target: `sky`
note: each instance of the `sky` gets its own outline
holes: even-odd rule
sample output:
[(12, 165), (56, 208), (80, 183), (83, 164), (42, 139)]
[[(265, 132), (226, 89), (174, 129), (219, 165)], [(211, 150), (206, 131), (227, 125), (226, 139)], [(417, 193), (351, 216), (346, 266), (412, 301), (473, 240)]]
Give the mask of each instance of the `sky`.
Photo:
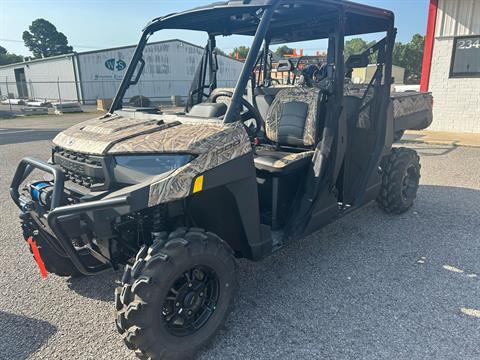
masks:
[[(129, 45), (137, 43), (142, 29), (148, 21), (156, 17), (210, 3), (218, 0), (89, 0), (0, 0), (0, 45), (4, 47), (10, 52), (26, 56), (31, 55), (28, 50), (23, 44), (22, 35), (34, 19), (43, 18), (51, 22), (68, 37), (69, 43), (78, 52)], [(384, 8), (394, 11), (398, 30), (397, 41), (408, 42), (415, 33), (425, 34), (429, 0), (354, 0), (358, 2)], [(164, 31), (155, 35), (154, 41), (178, 38), (203, 46), (206, 42), (205, 34), (183, 31)], [(227, 52), (240, 45), (249, 45), (252, 40), (242, 37), (218, 38), (218, 46)], [(306, 54), (313, 54), (317, 51), (324, 51), (326, 46), (324, 40), (299, 44), (290, 44), (291, 47), (304, 49)], [(378, 36), (364, 36), (366, 40), (378, 39)]]

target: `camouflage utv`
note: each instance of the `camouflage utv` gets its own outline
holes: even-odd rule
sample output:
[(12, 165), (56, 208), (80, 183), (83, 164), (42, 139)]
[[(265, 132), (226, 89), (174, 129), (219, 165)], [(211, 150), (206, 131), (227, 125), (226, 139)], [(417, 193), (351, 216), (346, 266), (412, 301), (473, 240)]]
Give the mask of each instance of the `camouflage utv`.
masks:
[[(62, 276), (90, 275), (126, 264), (121, 285), (115, 292), (116, 324), (127, 346), (141, 358), (164, 359), (188, 358), (212, 338), (230, 312), (236, 288), (235, 258), (260, 259), (374, 200), (388, 213), (402, 213), (411, 207), (416, 196), (420, 174), (419, 158), (413, 150), (393, 148), (393, 110), (390, 98), (392, 52), (395, 40), (394, 15), (388, 11), (341, 0), (232, 0), (158, 18), (146, 25), (108, 115), (71, 127), (54, 138), (51, 162), (26, 157), (19, 165), (11, 186), (12, 197), (20, 209), (24, 234), (43, 273), (49, 272)], [(164, 29), (186, 29), (204, 31), (209, 37), (190, 93), (186, 111), (181, 113), (162, 112), (155, 108), (128, 108), (128, 90), (135, 89), (145, 65), (143, 53), (150, 35)], [(272, 84), (267, 64), (270, 45), (317, 39), (328, 39), (328, 53), (323, 75), (297, 85)], [(217, 88), (216, 38), (222, 35), (250, 35), (253, 40), (235, 89)], [(365, 54), (343, 60), (344, 36), (382, 32), (387, 35)], [(377, 70), (371, 83), (361, 88), (349, 89), (348, 75), (352, 68), (366, 65), (372, 54), (376, 54)], [(52, 174), (54, 179), (37, 181), (20, 188), (33, 169)]]

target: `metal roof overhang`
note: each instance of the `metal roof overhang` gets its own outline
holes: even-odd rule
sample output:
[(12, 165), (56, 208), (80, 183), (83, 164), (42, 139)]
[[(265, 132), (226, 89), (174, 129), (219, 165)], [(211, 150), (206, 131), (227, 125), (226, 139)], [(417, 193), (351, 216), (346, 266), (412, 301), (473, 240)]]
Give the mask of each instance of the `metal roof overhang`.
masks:
[[(280, 0), (280, 4), (273, 17), (267, 36), (272, 43), (282, 43), (327, 38), (337, 24), (339, 11), (344, 11), (346, 17), (345, 36), (386, 31), (393, 25), (394, 15), (391, 11), (343, 0)], [(213, 35), (255, 35), (258, 22), (258, 12), (268, 5), (266, 0), (233, 0), (228, 2), (214, 3), (210, 5), (189, 10), (155, 19), (146, 26), (146, 31), (153, 32), (163, 29), (181, 29), (203, 31)]]

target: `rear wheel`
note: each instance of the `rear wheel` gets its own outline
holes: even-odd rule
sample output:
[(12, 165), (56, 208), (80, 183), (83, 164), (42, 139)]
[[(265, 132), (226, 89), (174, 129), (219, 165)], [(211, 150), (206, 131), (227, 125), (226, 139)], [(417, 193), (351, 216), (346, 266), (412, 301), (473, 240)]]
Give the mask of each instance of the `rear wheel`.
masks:
[(235, 264), (231, 248), (215, 234), (196, 228), (180, 228), (149, 247), (144, 246), (139, 252), (133, 267), (127, 266), (122, 279), (122, 287), (117, 288), (115, 292), (116, 319), (117, 329), (123, 336), (124, 341), (129, 349), (134, 350), (139, 357), (157, 359), (184, 359), (190, 357), (211, 339), (224, 322), (231, 309), (234, 291), (236, 287)]
[(381, 190), (377, 201), (380, 207), (387, 213), (401, 214), (411, 208), (416, 197), (419, 186), (421, 164), (420, 166), (420, 159), (417, 153), (413, 150), (405, 148), (394, 148), (389, 156), (385, 160), (383, 164), (383, 174)]

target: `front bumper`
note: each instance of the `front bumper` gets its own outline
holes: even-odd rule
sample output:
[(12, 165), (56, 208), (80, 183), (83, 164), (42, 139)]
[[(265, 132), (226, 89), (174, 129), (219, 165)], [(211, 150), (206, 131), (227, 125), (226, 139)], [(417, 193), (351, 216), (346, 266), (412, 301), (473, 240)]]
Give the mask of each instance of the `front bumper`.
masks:
[[(82, 231), (80, 223), (84, 219), (89, 219), (88, 223), (93, 234), (107, 234), (111, 229), (111, 222), (115, 218), (132, 212), (128, 195), (109, 199), (93, 201), (69, 205), (62, 205), (64, 190), (64, 171), (59, 167), (28, 156), (20, 161), (10, 187), (10, 193), (13, 200), (23, 213), (28, 213), (46, 227), (46, 231), (53, 233), (60, 246), (81, 274), (90, 275), (95, 274), (112, 266), (104, 257), (103, 264), (91, 267), (85, 264), (72, 242), (71, 233)], [(46, 209), (45, 213), (41, 215), (35, 211), (35, 204), (33, 200), (20, 194), (19, 187), (35, 168), (53, 175), (53, 190), (50, 209)]]

